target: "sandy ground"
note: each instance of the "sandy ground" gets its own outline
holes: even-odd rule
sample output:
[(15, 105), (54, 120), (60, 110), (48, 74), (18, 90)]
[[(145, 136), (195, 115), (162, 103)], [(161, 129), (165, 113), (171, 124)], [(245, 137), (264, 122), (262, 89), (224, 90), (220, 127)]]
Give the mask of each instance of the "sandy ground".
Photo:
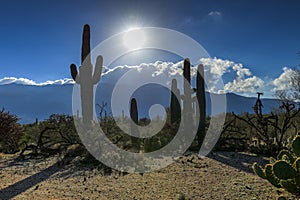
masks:
[(267, 162), (264, 158), (242, 153), (224, 152), (215, 152), (202, 159), (198, 159), (196, 155), (192, 154), (181, 158), (169, 166), (161, 170), (141, 175), (139, 174), (120, 174), (114, 171), (110, 174), (106, 174), (93, 165), (81, 164), (75, 160), (67, 165), (62, 166), (56, 164), (58, 157), (53, 157), (45, 159), (32, 159), (22, 160), (16, 159), (16, 156), (0, 155), (0, 199), (176, 199), (183, 196), (187, 199), (226, 199), (231, 200), (236, 199), (241, 200), (276, 199), (277, 194), (281, 194), (282, 191), (274, 187), (266, 181), (261, 179), (252, 173), (251, 166), (254, 161), (261, 163)]

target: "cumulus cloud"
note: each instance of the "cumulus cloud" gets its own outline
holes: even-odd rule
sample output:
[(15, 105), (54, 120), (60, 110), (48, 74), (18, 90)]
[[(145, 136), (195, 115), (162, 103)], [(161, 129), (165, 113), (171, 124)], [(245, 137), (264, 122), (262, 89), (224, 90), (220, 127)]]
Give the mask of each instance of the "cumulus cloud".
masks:
[(208, 67), (209, 75), (210, 75), (216, 79), (219, 79), (224, 73), (228, 72), (229, 68), (232, 67), (235, 63), (231, 61), (227, 60), (220, 59), (215, 57), (216, 58), (203, 58), (199, 61), (201, 61), (203, 65)]
[(229, 83), (225, 84), (224, 89), (225, 92), (229, 92), (248, 93), (254, 93), (261, 89), (264, 85), (264, 81), (261, 79), (255, 76), (254, 76), (244, 79), (237, 78), (231, 82), (227, 82)]
[(52, 85), (57, 85), (72, 84), (75, 82), (71, 79), (66, 78), (52, 81), (49, 80), (45, 82), (38, 83), (32, 80), (25, 78), (7, 77), (3, 77), (5, 78), (0, 79), (0, 85), (13, 84), (31, 85), (39, 86)]
[[(246, 93), (254, 93), (258, 90), (263, 87), (264, 81), (258, 77), (252, 75), (250, 69), (244, 67), (242, 64), (231, 61), (218, 58), (203, 58), (199, 61), (205, 66), (205, 78), (207, 87), (207, 91), (215, 93), (225, 93), (229, 92)], [(158, 61), (154, 63), (143, 63), (139, 65), (135, 66), (119, 66), (109, 70), (104, 74), (102, 81), (117, 81), (123, 74), (132, 69), (134, 69), (141, 73), (151, 74), (152, 77), (158, 78), (161, 80), (165, 80), (169, 85), (172, 79), (176, 78), (178, 82), (178, 86), (181, 87), (182, 83), (183, 61), (176, 63)], [(231, 72), (232, 72), (233, 79), (225, 84), (221, 81), (224, 75)], [(197, 66), (192, 66), (191, 71), (191, 75), (194, 79), (197, 71)]]
[[(211, 85), (209, 89), (210, 92), (219, 93), (235, 92), (242, 93), (249, 93), (247, 92), (253, 93), (264, 86), (264, 81), (258, 77), (252, 75), (250, 69), (246, 68), (240, 63), (236, 63), (232, 61), (215, 58), (204, 58), (200, 60), (206, 68), (206, 72), (205, 74), (207, 78), (207, 84)], [(232, 72), (230, 71), (234, 72), (235, 77), (232, 81), (228, 81), (224, 86), (222, 82), (222, 77), (226, 73)]]
[(275, 92), (277, 91), (284, 90), (288, 90), (292, 89), (292, 87), (291, 76), (292, 78), (295, 72), (294, 70), (287, 67), (284, 67), (283, 69), (283, 73), (277, 78), (272, 81), (274, 88), (271, 90)]

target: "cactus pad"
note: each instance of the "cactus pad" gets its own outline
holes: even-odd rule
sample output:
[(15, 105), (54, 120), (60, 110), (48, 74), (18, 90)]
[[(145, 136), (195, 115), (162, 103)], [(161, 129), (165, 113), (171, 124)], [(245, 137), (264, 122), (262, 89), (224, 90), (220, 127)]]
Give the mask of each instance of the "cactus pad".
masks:
[(298, 136), (293, 140), (292, 147), (293, 151), (297, 157), (300, 157), (300, 136)]
[(256, 174), (260, 177), (264, 179), (266, 179), (265, 173), (264, 172), (261, 166), (260, 166), (255, 162), (253, 165), (253, 169)]
[(280, 181), (274, 174), (273, 171), (273, 166), (271, 164), (267, 164), (265, 167), (265, 174), (266, 178), (270, 183), (276, 187), (281, 188)]
[(292, 167), (292, 165), (286, 162), (281, 160), (282, 161), (277, 161), (273, 166), (274, 174), (280, 179), (286, 180), (289, 179), (293, 178), (297, 175), (297, 171)]
[(282, 180), (280, 184), (281, 184), (284, 189), (293, 194), (299, 194), (300, 192), (300, 190), (294, 182), (290, 180)]

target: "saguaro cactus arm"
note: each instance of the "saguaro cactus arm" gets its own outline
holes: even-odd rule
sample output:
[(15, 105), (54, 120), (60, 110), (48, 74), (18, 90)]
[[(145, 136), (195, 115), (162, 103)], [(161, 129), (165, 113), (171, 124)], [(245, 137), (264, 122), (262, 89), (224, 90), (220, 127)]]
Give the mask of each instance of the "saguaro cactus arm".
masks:
[(72, 64), (70, 65), (71, 75), (74, 81), (78, 84), (80, 84), (80, 78), (77, 70), (77, 66), (74, 64)]
[(82, 49), (81, 56), (81, 63), (85, 62), (87, 64), (91, 64), (90, 47), (90, 28), (88, 24), (85, 24), (84, 27), (82, 39), (82, 46), (81, 51)]
[(93, 84), (97, 84), (100, 80), (102, 71), (103, 62), (103, 58), (101, 55), (97, 57), (96, 63), (93, 75)]

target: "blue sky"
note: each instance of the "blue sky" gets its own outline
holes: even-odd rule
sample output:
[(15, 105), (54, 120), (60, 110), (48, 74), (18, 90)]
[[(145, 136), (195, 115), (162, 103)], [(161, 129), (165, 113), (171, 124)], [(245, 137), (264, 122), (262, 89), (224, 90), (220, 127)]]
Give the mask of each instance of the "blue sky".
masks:
[[(0, 12), (0, 79), (7, 77), (26, 78), (38, 82), (70, 78), (69, 67), (71, 63), (79, 64), (82, 26), (86, 23), (90, 24), (92, 37), (92, 47), (109, 37), (133, 26), (148, 27), (162, 27), (179, 31), (191, 37), (201, 44), (207, 50), (211, 57), (243, 64), (243, 68), (251, 70), (251, 77), (255, 76), (263, 80), (265, 85), (261, 90), (270, 89), (267, 82), (273, 82), (281, 76), (286, 78), (283, 69), (288, 73), (289, 68), (297, 68), (300, 63), (300, 57), (296, 54), (300, 49), (300, 28), (299, 24), (300, 18), (300, 1), (283, 1), (275, 0), (253, 1), (248, 0), (218, 1), (203, 1), (199, 0), (189, 1), (146, 1), (107, 1), (95, 0), (80, 1), (76, 0), (70, 1), (65, 0), (57, 1), (46, 0), (32, 1), (12, 0), (10, 1), (1, 1)], [(224, 76), (225, 82), (235, 80), (237, 75), (230, 73)], [(283, 83), (279, 79), (277, 84)]]

